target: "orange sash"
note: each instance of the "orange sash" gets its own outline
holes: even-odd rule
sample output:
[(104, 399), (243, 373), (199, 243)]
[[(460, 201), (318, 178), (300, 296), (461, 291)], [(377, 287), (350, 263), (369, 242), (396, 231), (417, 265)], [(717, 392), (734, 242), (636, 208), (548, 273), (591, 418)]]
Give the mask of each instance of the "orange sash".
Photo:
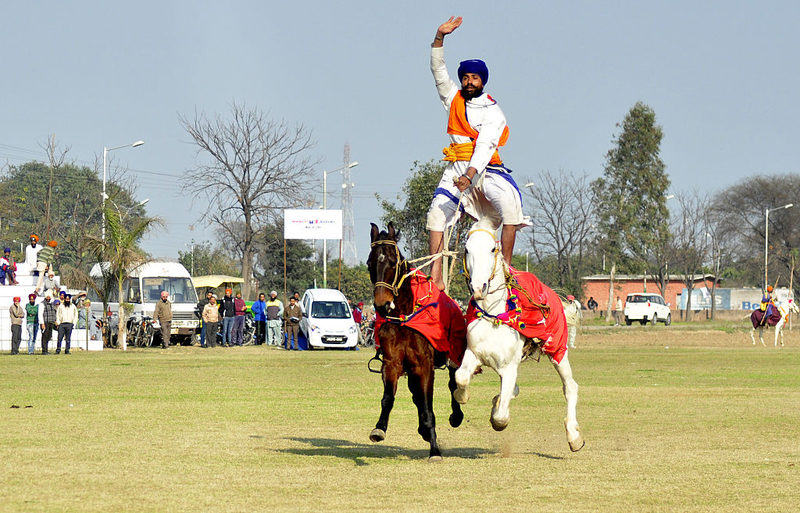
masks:
[[(452, 161), (459, 160), (470, 160), (479, 132), (472, 127), (467, 120), (466, 109), (466, 102), (459, 90), (451, 103), (450, 107), (447, 134), (458, 135), (468, 137), (472, 140), (471, 145), (473, 150), (467, 157), (467, 152), (463, 151), (463, 145), (451, 144), (451, 147), (443, 149), (445, 156), (444, 160)], [(505, 145), (509, 135), (509, 129), (506, 125), (498, 143), (498, 147)], [(489, 163), (493, 165), (502, 165), (502, 161), (499, 156), (499, 154), (496, 150)], [(494, 100), (489, 96), (490, 101)]]

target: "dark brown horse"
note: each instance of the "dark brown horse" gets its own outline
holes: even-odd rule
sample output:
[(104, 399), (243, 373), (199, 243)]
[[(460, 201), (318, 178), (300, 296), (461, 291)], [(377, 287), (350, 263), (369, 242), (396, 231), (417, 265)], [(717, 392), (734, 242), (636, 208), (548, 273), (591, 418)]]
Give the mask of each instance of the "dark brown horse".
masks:
[[(445, 364), (446, 356), (442, 353), (436, 352), (429, 341), (419, 332), (396, 322), (384, 322), (377, 333), (383, 358), (381, 369), (384, 386), (380, 418), (370, 436), (370, 441), (379, 442), (385, 440), (389, 417), (394, 403), (399, 378), (406, 373), (408, 377), (408, 386), (418, 410), (419, 423), (418, 432), (430, 445), (429, 459), (441, 460), (441, 453), (437, 443), (433, 405), (434, 368)], [(371, 250), (367, 263), (374, 289), (374, 302), (377, 313), (390, 320), (410, 315), (414, 310), (414, 297), (409, 280), (401, 279), (410, 270), (397, 245), (399, 234), (390, 222), (387, 231), (380, 231), (375, 224), (371, 225)], [(452, 397), (452, 392), (456, 389), (455, 368), (448, 367), (452, 413), (449, 420), (452, 427), (458, 427), (464, 418), (459, 404)]]

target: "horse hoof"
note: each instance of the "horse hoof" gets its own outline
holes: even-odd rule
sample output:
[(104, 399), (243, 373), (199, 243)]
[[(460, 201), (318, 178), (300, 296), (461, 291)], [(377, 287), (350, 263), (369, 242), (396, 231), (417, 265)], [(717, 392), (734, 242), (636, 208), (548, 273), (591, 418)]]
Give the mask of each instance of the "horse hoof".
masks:
[(454, 412), (450, 415), (449, 420), (451, 427), (456, 428), (461, 425), (463, 421), (464, 415), (462, 411), (457, 411), (459, 412)]
[(380, 429), (376, 428), (374, 429), (373, 429), (369, 437), (369, 439), (373, 442), (380, 442), (384, 440), (386, 436), (386, 432)]
[(518, 384), (515, 384), (514, 390), (512, 394), (512, 397), (515, 398), (519, 395), (520, 391)]
[(499, 422), (494, 419), (495, 418), (490, 418), (490, 421), (492, 426), (495, 431), (503, 431), (508, 425), (509, 421), (507, 420), (504, 422)]
[(572, 441), (567, 441), (569, 442), (570, 450), (573, 452), (577, 452), (582, 449), (585, 445), (585, 441), (582, 435), (579, 435), (578, 438)]
[(457, 388), (459, 389), (454, 390), (452, 394), (453, 398), (460, 404), (466, 404), (469, 399), (469, 393), (467, 389)]
[(443, 461), (443, 459), (441, 455), (434, 455), (429, 457), (428, 462), (433, 463), (438, 463)]

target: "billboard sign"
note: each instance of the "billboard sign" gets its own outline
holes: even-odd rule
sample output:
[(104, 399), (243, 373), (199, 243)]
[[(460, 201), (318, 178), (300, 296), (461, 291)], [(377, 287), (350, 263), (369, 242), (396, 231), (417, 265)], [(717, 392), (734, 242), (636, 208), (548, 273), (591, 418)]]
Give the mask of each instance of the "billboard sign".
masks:
[(284, 239), (332, 239), (341, 240), (343, 237), (343, 219), (342, 210), (284, 210)]

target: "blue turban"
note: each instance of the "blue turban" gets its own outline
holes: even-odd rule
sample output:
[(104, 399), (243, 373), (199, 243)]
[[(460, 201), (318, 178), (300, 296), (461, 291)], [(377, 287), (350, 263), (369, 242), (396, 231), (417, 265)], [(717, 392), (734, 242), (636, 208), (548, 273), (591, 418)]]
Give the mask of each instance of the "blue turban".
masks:
[(12, 250), (8, 247), (7, 247), (5, 248), (4, 249), (4, 253), (10, 253), (11, 251)]
[(473, 73), (479, 75), (482, 80), (484, 87), (488, 81), (488, 74), (489, 76), (488, 68), (483, 60), (476, 59), (461, 61), (458, 70), (458, 74), (459, 80), (462, 80), (464, 75), (468, 73)]

